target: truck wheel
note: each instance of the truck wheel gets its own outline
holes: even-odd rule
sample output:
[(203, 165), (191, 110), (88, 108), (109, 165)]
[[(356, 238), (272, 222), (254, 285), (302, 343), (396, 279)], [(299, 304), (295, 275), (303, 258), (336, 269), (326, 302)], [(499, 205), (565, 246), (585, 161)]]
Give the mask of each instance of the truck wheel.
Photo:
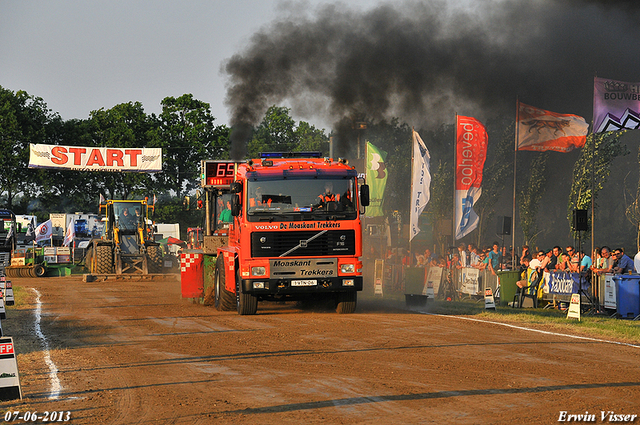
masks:
[(159, 251), (158, 246), (152, 245), (147, 247), (148, 263), (149, 273), (161, 273), (163, 264), (162, 263), (162, 258)]
[(37, 277), (44, 277), (46, 272), (46, 270), (44, 266), (40, 264), (39, 264), (34, 267), (33, 272), (36, 278)]
[(340, 314), (347, 314), (354, 313), (356, 309), (357, 303), (357, 291), (351, 291), (349, 292), (339, 292), (337, 296), (337, 301), (336, 312)]
[(215, 297), (214, 304), (216, 309), (220, 311), (229, 311), (233, 310), (235, 302), (235, 298), (234, 294), (226, 290), (224, 285), (225, 279), (225, 272), (224, 261), (220, 255), (216, 263), (214, 282), (214, 287)]
[(255, 315), (257, 311), (257, 307), (258, 303), (257, 297), (250, 294), (247, 294), (242, 291), (242, 286), (240, 283), (240, 277), (238, 273), (236, 276), (237, 308), (238, 314), (243, 315)]
[(113, 252), (110, 245), (98, 245), (95, 250), (96, 260), (96, 270), (97, 274), (113, 274)]

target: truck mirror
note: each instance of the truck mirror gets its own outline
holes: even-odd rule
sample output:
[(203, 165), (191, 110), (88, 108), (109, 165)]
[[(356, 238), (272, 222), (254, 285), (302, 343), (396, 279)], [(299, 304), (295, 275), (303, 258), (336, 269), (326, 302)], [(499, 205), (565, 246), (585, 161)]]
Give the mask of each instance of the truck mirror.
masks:
[(367, 207), (365, 206), (369, 206), (370, 202), (370, 197), (369, 186), (365, 184), (364, 184), (360, 186), (360, 197), (361, 205)]
[(240, 214), (241, 205), (240, 202), (240, 198), (238, 194), (233, 194), (231, 200), (231, 215), (234, 216), (239, 216)]
[(231, 182), (230, 189), (231, 193), (240, 193), (242, 190), (242, 183), (238, 182), (233, 182), (232, 184)]

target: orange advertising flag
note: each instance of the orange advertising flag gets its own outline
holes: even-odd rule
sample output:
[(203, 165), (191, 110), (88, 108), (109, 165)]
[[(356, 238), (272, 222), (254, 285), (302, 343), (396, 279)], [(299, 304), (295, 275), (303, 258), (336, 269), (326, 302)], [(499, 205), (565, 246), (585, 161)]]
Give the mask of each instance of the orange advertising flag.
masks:
[(570, 114), (561, 114), (544, 110), (518, 102), (518, 150), (544, 151), (551, 150), (559, 152), (569, 152), (576, 148), (580, 148), (584, 146), (589, 125), (582, 117)]

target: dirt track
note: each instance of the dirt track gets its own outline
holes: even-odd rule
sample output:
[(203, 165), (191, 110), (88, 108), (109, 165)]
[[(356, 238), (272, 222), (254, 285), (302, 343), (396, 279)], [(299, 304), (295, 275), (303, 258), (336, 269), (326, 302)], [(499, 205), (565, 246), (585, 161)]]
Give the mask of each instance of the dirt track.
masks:
[(33, 331), (33, 309), (17, 310), (9, 306), (3, 325), (5, 335), (15, 337), (24, 400), (1, 402), (2, 414), (8, 410), (71, 411), (72, 423), (186, 423), (382, 423), (556, 423), (561, 410), (573, 414), (595, 413), (600, 424), (600, 410), (640, 415), (640, 348), (609, 344), (525, 331), (491, 324), (403, 311), (401, 305), (383, 305), (378, 301), (360, 299), (357, 314), (340, 316), (330, 311), (300, 310), (292, 304), (260, 304), (257, 316), (239, 316), (234, 312), (222, 312), (181, 299), (178, 280), (114, 283), (85, 283), (75, 277), (38, 279), (12, 278), (14, 286), (23, 287), (34, 300), (33, 287), (42, 294), (42, 331), (47, 338), (62, 388), (58, 399), (51, 399), (50, 374), (41, 345)]

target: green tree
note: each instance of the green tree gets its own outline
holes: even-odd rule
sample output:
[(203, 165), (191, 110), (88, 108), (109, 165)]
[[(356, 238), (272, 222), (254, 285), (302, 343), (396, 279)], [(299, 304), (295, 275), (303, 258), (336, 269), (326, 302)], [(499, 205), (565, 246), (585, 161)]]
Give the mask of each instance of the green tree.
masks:
[(530, 175), (528, 180), (520, 191), (516, 203), (519, 209), (520, 224), (524, 237), (524, 243), (533, 246), (538, 232), (536, 219), (542, 197), (546, 188), (546, 166), (549, 153), (546, 152), (537, 154), (530, 166)]
[(507, 186), (512, 187), (513, 173), (514, 133), (514, 123), (505, 118), (500, 118), (487, 122), (486, 126), (488, 135), (487, 160), (483, 172), (482, 193), (474, 208), (479, 217), (480, 221), (476, 238), (476, 244), (480, 246), (494, 236), (494, 232), (486, 229), (494, 229), (489, 225), (495, 217), (495, 207), (499, 200), (504, 196)]
[(610, 166), (614, 158), (621, 155), (625, 155), (629, 153), (626, 147), (619, 142), (625, 131), (590, 134), (573, 169), (573, 180), (567, 208), (567, 218), (570, 223), (573, 217), (573, 209), (590, 209), (593, 196), (594, 208), (597, 208), (598, 194), (603, 187), (611, 172)]
[(317, 151), (322, 152), (324, 158), (329, 156), (329, 140), (323, 130), (318, 129), (314, 126), (301, 120), (294, 132), (298, 142), (297, 146), (294, 149), (294, 151)]
[(177, 98), (167, 96), (162, 102), (162, 111), (159, 117), (159, 123), (150, 146), (155, 147), (162, 147), (164, 156), (163, 173), (155, 175), (156, 179), (161, 186), (172, 191), (180, 198), (185, 194), (193, 190), (199, 185), (200, 161), (204, 159), (217, 159), (228, 158), (229, 146), (229, 129), (225, 126), (215, 126), (209, 104), (193, 98), (193, 94), (185, 94)]
[(33, 196), (41, 190), (45, 190), (39, 182), (47, 175), (39, 170), (32, 170), (27, 168), (30, 154), (29, 144), (48, 143), (52, 138), (51, 131), (52, 123), (61, 121), (59, 115), (51, 112), (41, 98), (32, 96), (24, 91), (13, 92), (0, 86), (0, 195), (4, 195), (7, 208), (12, 208), (14, 199), (18, 194), (23, 193)]
[(286, 152), (295, 150), (298, 147), (300, 139), (295, 129), (295, 121), (290, 115), (290, 108), (275, 106), (275, 105), (268, 108), (263, 119), (254, 132), (254, 134), (248, 145), (248, 153), (251, 158), (256, 158), (260, 152), (273, 151), (281, 151)]

